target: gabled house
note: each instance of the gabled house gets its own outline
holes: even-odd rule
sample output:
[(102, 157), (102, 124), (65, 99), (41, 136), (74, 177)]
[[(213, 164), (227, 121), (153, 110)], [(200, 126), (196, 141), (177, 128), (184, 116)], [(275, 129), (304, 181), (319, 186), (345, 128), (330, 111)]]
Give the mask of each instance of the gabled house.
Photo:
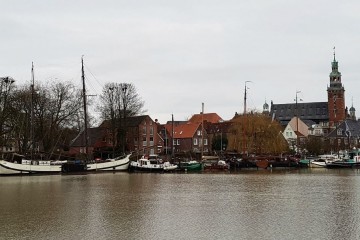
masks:
[(326, 139), (330, 141), (329, 142), (330, 146), (333, 151), (346, 150), (348, 150), (359, 147), (360, 139), (360, 122), (356, 120), (347, 119), (341, 123), (332, 131), (326, 136)]
[(293, 117), (286, 126), (282, 134), (287, 142), (288, 142), (290, 149), (294, 150), (295, 151), (299, 151), (298, 146), (304, 144), (307, 137), (309, 133), (309, 126), (303, 121), (299, 118), (297, 117)]
[[(200, 123), (193, 123), (189, 122), (185, 124), (181, 124), (174, 126), (173, 146), (174, 152), (187, 152), (189, 151), (197, 153), (209, 153), (209, 144), (207, 135), (205, 129), (203, 130)], [(166, 127), (171, 127), (170, 125)], [(171, 133), (171, 128), (170, 131)]]
[[(141, 155), (157, 154), (162, 151), (163, 143), (161, 143), (161, 139), (158, 133), (158, 124), (148, 115), (144, 115), (140, 116), (127, 117), (125, 120), (125, 125), (126, 137), (125, 142), (126, 148), (125, 146), (126, 151), (135, 152)], [(100, 125), (100, 127), (105, 127), (110, 130), (112, 129), (111, 121), (107, 120)], [(116, 146), (116, 137), (115, 137), (114, 142)]]

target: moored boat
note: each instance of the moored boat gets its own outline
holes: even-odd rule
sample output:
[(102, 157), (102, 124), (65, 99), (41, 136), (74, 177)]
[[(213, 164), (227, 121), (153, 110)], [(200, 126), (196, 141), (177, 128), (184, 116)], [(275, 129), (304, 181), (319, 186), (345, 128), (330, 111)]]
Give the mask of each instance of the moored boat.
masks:
[(327, 164), (329, 164), (335, 161), (341, 160), (335, 155), (331, 154), (326, 154), (324, 155), (319, 155), (319, 158), (317, 159), (312, 160), (309, 165), (310, 167), (315, 168), (322, 168), (327, 167)]
[(205, 171), (226, 171), (230, 170), (230, 165), (228, 164), (223, 160), (220, 160), (216, 162), (205, 162), (203, 165), (204, 172)]
[[(354, 153), (350, 154), (350, 159), (337, 160), (326, 163), (326, 167), (329, 168), (360, 168), (360, 156), (358, 151), (357, 150), (355, 154)], [(358, 155), (355, 155), (356, 153)]]
[(171, 162), (162, 162), (162, 160), (158, 158), (145, 158), (144, 156), (142, 157), (136, 161), (131, 161), (129, 165), (129, 171), (132, 172), (169, 172), (175, 170), (179, 166), (169, 163)]
[(261, 160), (256, 160), (255, 163), (258, 168), (261, 168), (266, 169), (269, 165), (269, 161), (267, 159), (263, 159)]
[(125, 156), (121, 156), (113, 159), (107, 159), (101, 162), (88, 163), (86, 167), (86, 170), (89, 171), (124, 171), (128, 170), (130, 159), (131, 154), (129, 154)]
[(200, 171), (204, 168), (203, 167), (202, 163), (201, 163), (197, 161), (191, 160), (193, 161), (185, 162), (180, 162), (179, 165), (179, 169), (185, 171)]
[(55, 162), (47, 160), (27, 160), (23, 159), (20, 163), (16, 162), (12, 162), (4, 160), (0, 160), (0, 175), (6, 175), (27, 174), (57, 174), (61, 173), (63, 161), (57, 161)]

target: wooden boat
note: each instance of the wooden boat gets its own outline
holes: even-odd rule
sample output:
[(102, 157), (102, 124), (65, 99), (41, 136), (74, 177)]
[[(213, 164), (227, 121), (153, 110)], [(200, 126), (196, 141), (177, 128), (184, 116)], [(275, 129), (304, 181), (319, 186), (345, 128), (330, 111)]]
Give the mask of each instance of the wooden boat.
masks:
[(86, 169), (88, 171), (127, 171), (129, 166), (131, 153), (125, 156), (121, 156), (114, 159), (106, 159), (105, 161), (92, 163), (88, 163)]
[(47, 160), (43, 161), (44, 160), (25, 160), (25, 159), (20, 162), (12, 162), (4, 160), (0, 160), (0, 175), (6, 175), (27, 174), (57, 174), (61, 173), (62, 167), (62, 162), (56, 161), (58, 162), (55, 162)]

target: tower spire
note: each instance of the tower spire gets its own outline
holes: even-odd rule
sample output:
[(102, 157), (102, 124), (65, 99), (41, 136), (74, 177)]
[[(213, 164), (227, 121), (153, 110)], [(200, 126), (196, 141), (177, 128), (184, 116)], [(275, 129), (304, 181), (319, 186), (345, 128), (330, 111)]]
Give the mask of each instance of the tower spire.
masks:
[(334, 62), (336, 61), (335, 54), (335, 45), (333, 48)]

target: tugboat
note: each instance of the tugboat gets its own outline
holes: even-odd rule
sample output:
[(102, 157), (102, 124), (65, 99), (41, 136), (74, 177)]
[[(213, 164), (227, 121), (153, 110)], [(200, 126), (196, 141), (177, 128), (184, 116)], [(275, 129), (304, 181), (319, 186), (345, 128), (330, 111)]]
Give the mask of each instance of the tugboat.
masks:
[(163, 162), (161, 158), (160, 158), (156, 155), (151, 155), (148, 157), (142, 156), (141, 158), (136, 161), (131, 161), (129, 167), (129, 171), (132, 172), (168, 172), (173, 171), (178, 168), (178, 166), (170, 163), (171, 162)]

